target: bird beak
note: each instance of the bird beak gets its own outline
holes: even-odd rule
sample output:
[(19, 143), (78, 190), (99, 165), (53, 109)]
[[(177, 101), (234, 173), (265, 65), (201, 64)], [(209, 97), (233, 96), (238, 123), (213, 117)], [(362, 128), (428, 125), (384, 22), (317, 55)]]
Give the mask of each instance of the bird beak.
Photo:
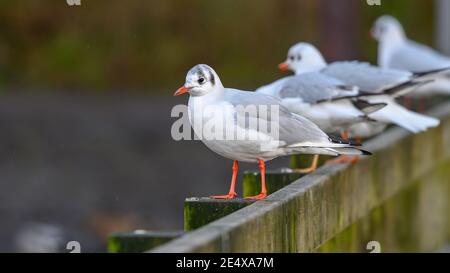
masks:
[(284, 63), (280, 63), (278, 66), (278, 69), (283, 72), (285, 72), (289, 70), (289, 66), (286, 62), (282, 62)]
[(173, 95), (174, 96), (178, 96), (183, 94), (189, 92), (190, 88), (188, 88), (184, 86), (183, 86), (178, 89), (176, 91)]

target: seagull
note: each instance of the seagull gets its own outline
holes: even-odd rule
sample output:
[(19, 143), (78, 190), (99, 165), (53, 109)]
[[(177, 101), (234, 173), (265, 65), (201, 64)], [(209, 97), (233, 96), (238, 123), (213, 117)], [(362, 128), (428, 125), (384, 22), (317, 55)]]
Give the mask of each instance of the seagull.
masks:
[[(343, 154), (358, 155), (366, 155), (371, 154), (348, 142), (333, 139), (312, 122), (301, 116), (291, 112), (281, 104), (280, 100), (272, 96), (256, 92), (243, 91), (224, 87), (218, 75), (209, 65), (199, 64), (190, 69), (187, 74), (185, 84), (173, 94), (177, 96), (186, 93), (190, 94), (188, 103), (189, 119), (195, 133), (209, 149), (226, 158), (233, 160), (231, 186), (228, 194), (210, 197), (218, 199), (232, 199), (236, 197), (235, 187), (239, 161), (245, 162), (258, 163), (261, 174), (261, 193), (247, 199), (259, 200), (264, 199), (267, 195), (265, 179), (265, 162), (278, 157), (296, 154), (322, 154), (335, 156)], [(248, 125), (254, 121), (265, 123), (270, 123), (275, 120), (278, 130), (277, 134), (263, 130), (260, 125), (256, 128)], [(210, 134), (204, 129), (212, 124), (217, 128), (222, 128), (224, 135), (233, 137), (224, 139), (218, 138), (212, 138)], [(244, 112), (238, 110), (242, 108), (252, 107), (260, 109), (276, 109), (277, 111)], [(214, 115), (204, 114), (212, 109), (214, 110)]]
[[(360, 92), (360, 97), (371, 104), (382, 103), (387, 105), (383, 108), (367, 115), (373, 121), (362, 121), (363, 125), (353, 125), (351, 131), (359, 137), (362, 135), (369, 137), (380, 132), (385, 128), (382, 124), (386, 125), (392, 123), (397, 125), (413, 133), (417, 133), (439, 125), (439, 120), (428, 116), (413, 112), (398, 104), (395, 100), (396, 97), (407, 94), (429, 83), (438, 75), (443, 72), (441, 70), (424, 72), (419, 75), (410, 72), (392, 69), (387, 69), (376, 67), (364, 62), (350, 61), (336, 62), (327, 64), (322, 55), (317, 48), (308, 43), (298, 43), (289, 49), (287, 60), (278, 66), (282, 71), (291, 70), (297, 75), (314, 72), (323, 74), (329, 77), (333, 77), (347, 84), (356, 86), (365, 91)], [(357, 132), (359, 127), (362, 132)], [(369, 128), (373, 126), (377, 128)], [(339, 100), (343, 98), (336, 98)]]
[(340, 80), (318, 72), (309, 72), (298, 75), (285, 77), (267, 85), (262, 86), (255, 90), (256, 92), (273, 96), (281, 100), (282, 104), (291, 111), (304, 117), (310, 120), (326, 133), (333, 133), (340, 132), (342, 128), (347, 127), (354, 123), (366, 120), (368, 114), (375, 112), (387, 105), (383, 103), (371, 104), (357, 98), (362, 94), (357, 86), (347, 84)]
[[(445, 56), (433, 49), (427, 46), (408, 39), (402, 26), (396, 18), (388, 15), (385, 15), (378, 18), (375, 22), (371, 32), (372, 37), (378, 41), (378, 65), (384, 68), (393, 68), (405, 70), (420, 74), (428, 71), (439, 70), (450, 68), (450, 57)], [(424, 86), (411, 95), (422, 97), (437, 94), (441, 94), (450, 95), (450, 73), (444, 73), (431, 84)]]
[[(368, 115), (381, 109), (387, 105), (384, 103), (370, 103), (357, 97), (361, 95), (359, 88), (353, 85), (349, 85), (340, 80), (318, 72), (307, 72), (299, 75), (285, 77), (267, 85), (258, 88), (255, 92), (273, 96), (279, 99), (284, 106), (291, 112), (295, 113), (302, 116), (315, 123), (322, 130), (328, 134), (340, 133), (342, 138), (347, 138), (345, 133), (353, 124), (369, 120)], [(315, 171), (317, 167), (319, 156), (315, 154), (310, 167), (293, 170), (299, 173), (309, 173)]]

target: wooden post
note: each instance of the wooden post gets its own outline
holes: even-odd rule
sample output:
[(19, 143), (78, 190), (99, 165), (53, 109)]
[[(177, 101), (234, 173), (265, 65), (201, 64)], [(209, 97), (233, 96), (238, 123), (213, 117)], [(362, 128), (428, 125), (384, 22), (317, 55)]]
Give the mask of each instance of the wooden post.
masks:
[(148, 250), (165, 243), (180, 236), (185, 233), (182, 231), (150, 231), (139, 230), (132, 232), (116, 232), (111, 234), (108, 238), (108, 253), (140, 253)]
[(436, 45), (439, 51), (446, 55), (450, 55), (450, 33), (449, 29), (450, 23), (450, 1), (446, 0), (435, 0), (434, 4), (435, 10), (435, 17), (434, 15), (435, 20), (434, 25), (435, 23), (435, 39)]
[[(266, 183), (268, 194), (270, 194), (286, 186), (301, 177), (302, 175), (298, 173), (292, 172), (283, 172), (268, 171), (266, 174)], [(243, 197), (252, 196), (259, 194), (261, 190), (261, 178), (259, 172), (252, 172), (248, 171), (244, 173), (243, 186)]]
[(200, 227), (225, 216), (231, 213), (244, 207), (249, 205), (255, 201), (238, 198), (233, 199), (229, 200), (223, 199), (215, 199), (203, 197), (200, 198), (196, 197), (191, 198), (187, 198), (184, 203), (184, 229), (187, 231), (196, 229)]

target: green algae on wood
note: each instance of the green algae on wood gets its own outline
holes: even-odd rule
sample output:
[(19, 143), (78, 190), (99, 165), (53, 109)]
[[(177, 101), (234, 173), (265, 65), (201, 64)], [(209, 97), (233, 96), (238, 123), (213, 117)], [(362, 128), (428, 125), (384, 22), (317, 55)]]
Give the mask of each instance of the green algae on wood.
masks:
[[(372, 156), (364, 158), (355, 165), (327, 165), (312, 174), (303, 177), (272, 194), (266, 199), (234, 212), (227, 216), (164, 245), (151, 250), (151, 252), (308, 252), (369, 252), (366, 245), (372, 241), (378, 241), (381, 245), (381, 252), (397, 252), (401, 251), (428, 252), (438, 249), (448, 242), (450, 227), (450, 204), (448, 196), (450, 192), (450, 102), (433, 109), (434, 116), (441, 118), (441, 126), (413, 136), (400, 128), (391, 128), (379, 136), (365, 143), (365, 148), (373, 152)], [(256, 185), (260, 184), (259, 177), (254, 173), (249, 176)], [(259, 188), (250, 193), (259, 193)]]
[(155, 247), (165, 243), (184, 234), (184, 231), (144, 231), (139, 230), (132, 232), (116, 232), (111, 234), (108, 238), (108, 253), (140, 253), (151, 249)]
[(221, 218), (254, 202), (255, 201), (240, 198), (230, 199), (215, 199), (203, 197), (201, 198), (194, 197), (192, 198), (187, 198), (184, 203), (184, 229), (187, 231), (191, 230), (196, 229), (209, 223), (220, 218)]
[[(292, 169), (299, 169), (308, 168), (311, 166), (313, 159), (314, 155), (300, 154), (298, 155), (292, 155), (290, 158), (289, 167)], [(318, 162), (318, 166), (320, 166), (324, 164), (329, 160), (334, 158), (336, 158), (332, 156), (320, 155), (319, 158)]]
[[(293, 172), (278, 172), (270, 171), (266, 173), (266, 185), (268, 194), (271, 194), (288, 185), (302, 176), (301, 174)], [(259, 172), (245, 172), (243, 180), (243, 196), (245, 197), (257, 195), (261, 192), (261, 177)]]

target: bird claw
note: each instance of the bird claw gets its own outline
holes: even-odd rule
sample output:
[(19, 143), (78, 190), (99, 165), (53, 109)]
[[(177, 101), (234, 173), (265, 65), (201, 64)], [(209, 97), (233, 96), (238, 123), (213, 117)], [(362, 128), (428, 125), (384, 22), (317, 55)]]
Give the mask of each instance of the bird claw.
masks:
[(246, 197), (243, 199), (254, 200), (261, 200), (267, 197), (267, 194), (265, 193), (259, 193), (261, 194), (254, 196)]
[(235, 193), (230, 193), (225, 195), (209, 196), (209, 198), (216, 199), (232, 199), (236, 198), (237, 194)]

